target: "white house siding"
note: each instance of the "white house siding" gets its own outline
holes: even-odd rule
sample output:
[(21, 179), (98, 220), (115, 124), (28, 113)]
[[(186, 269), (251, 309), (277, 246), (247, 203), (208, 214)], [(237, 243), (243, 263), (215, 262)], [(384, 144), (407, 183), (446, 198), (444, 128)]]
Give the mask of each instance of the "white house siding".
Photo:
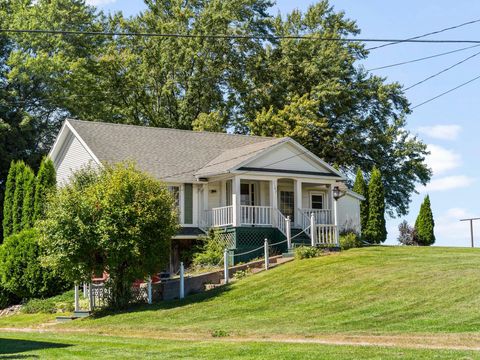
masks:
[(318, 172), (321, 171), (330, 172), (330, 170), (321, 167), (316, 163), (311, 160), (298, 149), (290, 144), (286, 143), (279, 146), (245, 165), (245, 166), (249, 167), (277, 169), (287, 170), (306, 171)]
[(346, 195), (338, 200), (337, 208), (338, 214), (338, 223), (340, 230), (347, 229), (354, 229), (358, 232), (362, 231), (361, 230), (360, 215), (360, 205), (361, 201), (357, 198), (347, 193)]
[(68, 182), (69, 178), (71, 177), (72, 173), (89, 164), (95, 164), (95, 161), (89, 153), (76, 137), (71, 133), (69, 133), (59, 155), (55, 160), (54, 164), (56, 169), (57, 177), (57, 183), (60, 184)]

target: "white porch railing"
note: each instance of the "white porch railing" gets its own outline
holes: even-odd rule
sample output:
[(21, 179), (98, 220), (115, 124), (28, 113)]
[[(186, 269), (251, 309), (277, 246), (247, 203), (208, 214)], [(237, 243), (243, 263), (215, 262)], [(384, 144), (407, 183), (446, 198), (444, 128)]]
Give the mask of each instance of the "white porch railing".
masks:
[[(304, 216), (301, 217), (301, 220), (304, 221), (307, 219), (306, 227), (310, 224), (310, 217), (313, 212), (314, 215), (316, 224), (326, 224), (324, 225), (332, 224), (334, 223), (333, 218), (332, 210), (328, 209), (314, 209), (302, 208), (304, 209), (300, 209), (300, 211)], [(301, 224), (299, 225), (303, 225), (305, 224)]]
[(206, 210), (205, 213), (204, 224), (206, 228), (213, 227), (217, 227), (228, 226), (233, 224), (233, 206), (227, 206), (223, 207), (213, 208), (210, 210)]
[(266, 225), (273, 226), (272, 217), (272, 207), (268, 206), (256, 206), (240, 205), (240, 221), (242, 225)]
[(338, 244), (337, 231), (337, 226), (335, 225), (330, 225), (320, 224), (315, 226), (315, 241), (317, 245), (333, 245), (337, 246)]

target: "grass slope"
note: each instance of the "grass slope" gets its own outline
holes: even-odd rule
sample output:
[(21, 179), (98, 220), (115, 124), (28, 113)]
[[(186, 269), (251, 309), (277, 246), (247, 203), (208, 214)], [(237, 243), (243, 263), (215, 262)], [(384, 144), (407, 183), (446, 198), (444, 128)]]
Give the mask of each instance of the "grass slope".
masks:
[(441, 333), (478, 332), (480, 328), (480, 275), (480, 250), (449, 248), (389, 247), (374, 247), (347, 251), (337, 255), (293, 262), (239, 281), (224, 289), (188, 297), (185, 301), (166, 302), (148, 307), (141, 307), (130, 312), (73, 322), (62, 326), (85, 328), (113, 333), (155, 333), (170, 332), (200, 334), (209, 334), (213, 331), (224, 331), (231, 335), (266, 335), (288, 335), (311, 336), (328, 333), (390, 333)]

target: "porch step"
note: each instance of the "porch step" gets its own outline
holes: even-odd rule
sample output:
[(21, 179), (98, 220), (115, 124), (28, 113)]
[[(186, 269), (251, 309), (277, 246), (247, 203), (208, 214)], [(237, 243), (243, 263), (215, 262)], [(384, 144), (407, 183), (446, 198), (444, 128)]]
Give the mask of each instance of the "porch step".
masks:
[(90, 316), (91, 312), (87, 310), (81, 310), (79, 311), (75, 311), (73, 314), (74, 317), (79, 318), (84, 318)]

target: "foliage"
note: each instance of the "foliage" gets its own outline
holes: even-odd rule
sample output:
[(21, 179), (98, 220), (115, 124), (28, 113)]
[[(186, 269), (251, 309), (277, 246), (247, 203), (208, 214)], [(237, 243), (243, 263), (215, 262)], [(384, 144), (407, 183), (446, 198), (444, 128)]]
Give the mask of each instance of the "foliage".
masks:
[(416, 220), (415, 225), (416, 232), (417, 238), (419, 245), (428, 246), (434, 244), (435, 240), (434, 229), (434, 224), (435, 226), (433, 215), (431, 208), (430, 199), (428, 195), (426, 195), (422, 204), (420, 208), (419, 214)]
[(22, 214), (21, 229), (27, 229), (33, 226), (34, 207), (35, 187), (35, 175), (33, 171), (30, 167), (26, 166), (24, 172), (24, 194), (22, 206)]
[(50, 158), (44, 157), (41, 162), (40, 167), (37, 174), (35, 186), (34, 208), (33, 221), (35, 221), (42, 218), (44, 214), (44, 210), (48, 195), (55, 189), (56, 181), (56, 173), (53, 162)]
[(14, 295), (19, 298), (24, 298), (47, 297), (57, 294), (65, 289), (68, 284), (57, 272), (43, 267), (39, 261), (43, 253), (39, 245), (39, 232), (35, 229), (24, 230), (5, 239), (4, 243), (0, 248), (0, 280), (3, 287)]
[(349, 232), (347, 233), (341, 234), (339, 237), (340, 246), (342, 250), (347, 250), (353, 248), (357, 248), (362, 246), (361, 240), (359, 236), (355, 233), (353, 232)]
[(368, 187), (364, 179), (363, 174), (360, 168), (357, 171), (356, 178), (353, 187), (353, 191), (363, 196), (366, 199), (360, 203), (360, 218), (362, 232), (367, 226), (369, 213), (368, 196)]
[(8, 176), (6, 181), (5, 194), (3, 206), (3, 238), (5, 238), (13, 233), (13, 202), (15, 189), (16, 173), (17, 165), (15, 161), (11, 161), (10, 167), (8, 172)]
[(369, 216), (366, 229), (362, 233), (366, 241), (376, 244), (382, 243), (386, 240), (387, 234), (385, 219), (385, 204), (384, 189), (382, 181), (382, 176), (380, 172), (377, 168), (374, 168), (372, 172), (368, 188), (369, 210)]
[(43, 235), (42, 243), (47, 250), (46, 263), (63, 272), (71, 282), (89, 282), (92, 274), (104, 271), (110, 275), (107, 284), (112, 293), (111, 307), (120, 308), (127, 306), (131, 297), (131, 284), (136, 280), (161, 271), (167, 265), (170, 251), (170, 241), (177, 229), (177, 220), (174, 200), (164, 184), (137, 170), (131, 164), (119, 164), (98, 169), (86, 168), (74, 173), (70, 183), (58, 190), (47, 206), (46, 219), (40, 222)]
[(252, 273), (250, 268), (248, 268), (244, 270), (238, 270), (233, 274), (233, 278), (236, 280), (239, 280), (244, 278), (248, 276)]
[(1, 310), (16, 303), (19, 299), (13, 294), (2, 286), (1, 281), (0, 284), (0, 310)]
[(226, 331), (221, 329), (216, 329), (211, 331), (211, 336), (215, 338), (220, 337), (228, 337), (229, 335), (230, 334)]
[(15, 189), (14, 193), (13, 202), (12, 221), (13, 227), (12, 234), (18, 233), (22, 228), (22, 220), (24, 195), (25, 185), (26, 165), (23, 161), (19, 161), (17, 164), (15, 183)]
[(44, 299), (32, 299), (28, 301), (22, 306), (21, 311), (28, 314), (43, 313), (53, 313), (74, 312), (74, 291), (70, 290), (62, 294)]
[(219, 234), (218, 230), (213, 229), (206, 236), (201, 239), (202, 243), (199, 247), (197, 251), (193, 256), (192, 266), (195, 268), (204, 267), (218, 266), (223, 265), (224, 251), (227, 246), (227, 242), (223, 241)]
[(272, 17), (273, 0), (204, 1), (146, 1), (146, 11), (127, 19), (120, 12), (108, 17), (82, 1), (61, 0), (5, 1), (0, 3), (0, 28), (41, 28), (46, 24), (53, 28), (86, 31), (109, 31), (202, 34), (252, 34), (255, 38), (178, 38), (79, 36), (52, 36), (48, 34), (1, 34), (0, 43), (0, 187), (2, 191), (11, 160), (23, 159), (34, 168), (52, 143), (63, 119), (68, 116), (89, 120), (212, 131), (234, 130), (241, 133), (281, 136), (291, 136), (327, 162), (335, 163), (350, 176), (359, 167), (366, 174), (376, 165), (382, 172), (385, 182), (386, 211), (390, 214), (406, 214), (417, 183), (425, 184), (432, 174), (425, 164), (426, 145), (406, 130), (405, 118), (410, 112), (409, 105), (400, 85), (369, 73), (357, 64), (369, 55), (363, 44), (350, 42), (319, 42), (274, 38), (280, 35), (305, 35), (340, 38), (357, 35), (360, 31), (356, 23), (337, 11), (325, 0), (311, 6), (303, 13), (298, 10)]
[(323, 250), (319, 248), (315, 247), (307, 246), (300, 246), (296, 248), (295, 249), (295, 259), (299, 260), (317, 257), (323, 255)]
[(419, 245), (418, 242), (417, 235), (415, 227), (411, 227), (405, 219), (402, 223), (400, 223), (398, 228), (399, 230), (399, 235), (397, 239), (400, 244), (409, 246), (412, 245)]

